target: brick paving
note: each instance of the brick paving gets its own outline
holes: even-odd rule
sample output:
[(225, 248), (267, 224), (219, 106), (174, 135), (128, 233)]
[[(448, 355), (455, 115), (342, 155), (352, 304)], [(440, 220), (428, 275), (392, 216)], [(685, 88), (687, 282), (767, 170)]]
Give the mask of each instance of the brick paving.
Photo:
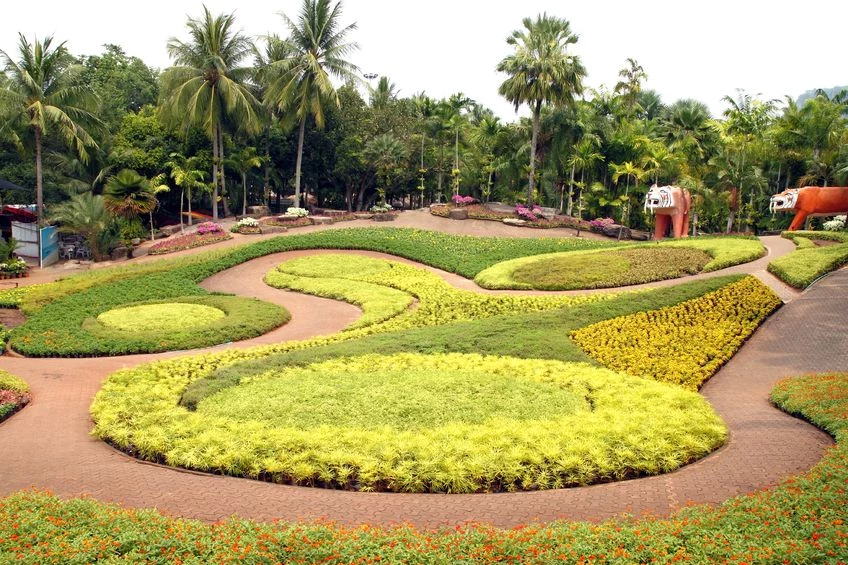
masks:
[[(734, 270), (753, 272), (793, 300), (769, 319), (732, 360), (701, 389), (731, 429), (727, 446), (698, 462), (666, 475), (587, 487), (538, 492), (464, 495), (361, 493), (294, 487), (190, 472), (139, 462), (118, 452), (87, 434), (91, 428), (88, 407), (105, 376), (118, 369), (183, 353), (88, 359), (40, 359), (0, 358), (0, 367), (24, 378), (32, 388), (33, 403), (0, 426), (0, 497), (27, 487), (48, 489), (63, 497), (86, 495), (136, 508), (156, 508), (168, 514), (214, 521), (236, 515), (261, 520), (309, 520), (324, 518), (348, 524), (380, 524), (411, 523), (424, 529), (475, 520), (505, 527), (560, 518), (598, 521), (624, 513), (665, 515), (688, 503), (717, 503), (735, 495), (772, 486), (788, 475), (805, 471), (815, 464), (832, 442), (828, 436), (803, 421), (787, 416), (768, 403), (768, 393), (778, 378), (812, 371), (845, 370), (848, 365), (848, 337), (843, 327), (848, 315), (848, 268), (836, 272), (803, 294), (785, 289), (763, 270), (768, 260), (788, 250), (783, 239), (766, 239), (770, 257)], [(292, 339), (336, 331), (358, 317), (358, 310), (346, 304), (272, 289), (261, 283), (261, 275), (282, 256), (261, 258), (212, 277), (202, 284), (209, 290), (227, 290), (284, 304), (294, 314), (291, 322), (274, 332), (247, 342), (223, 345), (209, 350)], [(441, 220), (456, 230), (465, 225), (471, 231), (495, 226), (515, 236), (528, 231), (486, 222), (487, 226)], [(431, 224), (431, 219), (407, 213), (405, 223)], [(442, 272), (451, 283), (468, 281)], [(569, 235), (564, 229), (562, 235), (546, 232), (532, 236)]]

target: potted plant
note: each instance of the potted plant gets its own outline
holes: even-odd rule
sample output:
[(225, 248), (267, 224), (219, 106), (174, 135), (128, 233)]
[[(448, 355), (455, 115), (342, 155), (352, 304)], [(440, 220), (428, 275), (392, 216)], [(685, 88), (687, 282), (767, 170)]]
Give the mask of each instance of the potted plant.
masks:
[(237, 222), (231, 229), (231, 232), (243, 234), (262, 234), (259, 222), (257, 219), (250, 217), (244, 217)]
[(374, 214), (373, 217), (374, 221), (393, 221), (396, 216), (393, 212), (392, 206), (386, 203), (382, 203), (371, 207), (370, 211)]

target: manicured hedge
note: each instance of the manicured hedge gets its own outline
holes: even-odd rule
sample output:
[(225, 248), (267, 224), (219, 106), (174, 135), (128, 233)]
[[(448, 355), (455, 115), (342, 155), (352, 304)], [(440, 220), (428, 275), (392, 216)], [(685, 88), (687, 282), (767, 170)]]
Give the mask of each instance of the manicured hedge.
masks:
[[(799, 246), (795, 251), (771, 261), (767, 270), (791, 286), (802, 289), (807, 287), (820, 277), (839, 268), (848, 262), (848, 233), (832, 232), (794, 231), (796, 232), (784, 232), (783, 236), (796, 242)], [(841, 242), (835, 245), (816, 246), (811, 243), (812, 239), (817, 239)]]
[(61, 500), (43, 492), (25, 491), (0, 500), (0, 560), (31, 565), (119, 561), (125, 563), (364, 563), (488, 563), (503, 562), (545, 564), (557, 562), (586, 563), (844, 563), (848, 552), (848, 522), (844, 516), (848, 500), (848, 448), (844, 445), (848, 410), (848, 373), (791, 379), (776, 388), (774, 399), (782, 405), (834, 434), (838, 443), (812, 471), (787, 479), (773, 488), (728, 500), (720, 505), (686, 508), (665, 519), (617, 519), (598, 524), (559, 521), (545, 525), (530, 524), (509, 530), (474, 524), (423, 532), (408, 526), (385, 528), (368, 525), (353, 528), (321, 523), (293, 524), (286, 523), (264, 524), (235, 519), (213, 525), (165, 517), (154, 511), (127, 510), (88, 499)]

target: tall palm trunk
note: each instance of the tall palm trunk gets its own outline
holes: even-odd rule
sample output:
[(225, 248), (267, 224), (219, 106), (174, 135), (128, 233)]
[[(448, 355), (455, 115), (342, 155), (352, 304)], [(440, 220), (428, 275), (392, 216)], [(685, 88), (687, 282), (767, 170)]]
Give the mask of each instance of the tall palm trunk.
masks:
[(184, 205), (184, 196), (185, 190), (181, 188), (180, 203), (180, 232), (182, 233), (184, 230), (184, 219), (183, 215)]
[(537, 102), (533, 112), (532, 125), (532, 131), (530, 153), (530, 167), (527, 197), (527, 206), (532, 209), (533, 205), (533, 196), (535, 188), (535, 167), (537, 144), (540, 125), (541, 102)]
[(221, 199), (222, 199), (224, 218), (232, 215), (230, 210), (226, 185), (226, 178), (224, 161), (225, 157), (225, 149), (223, 135), (223, 129), (219, 127), (219, 158), (220, 168), (221, 190)]
[(270, 202), (270, 127), (266, 128), (265, 143), (264, 183), (263, 188), (263, 202), (265, 206), (269, 206)]
[(242, 171), (242, 181), (243, 199), (242, 216), (246, 216), (247, 201), (246, 178), (246, 173)]
[(295, 186), (294, 207), (300, 207), (300, 197), (301, 175), (302, 158), (304, 142), (306, 118), (303, 118), (300, 125), (298, 144), (298, 149), (296, 161), (295, 182)]
[(37, 223), (39, 230), (43, 224), (43, 190), (42, 167), (42, 131), (40, 127), (36, 126), (34, 131), (35, 143), (36, 169), (36, 197)]
[(186, 190), (187, 199), (188, 221), (188, 225), (191, 226), (193, 225), (192, 209), (191, 202), (191, 187)]
[[(454, 170), (459, 170), (458, 155), (458, 137), (459, 131), (457, 126), (455, 134), (455, 155)], [(457, 195), (459, 194), (458, 186), (455, 182), (453, 189), (454, 194)]]
[(573, 195), (574, 189), (575, 171), (576, 165), (574, 162), (571, 169), (569, 188), (567, 205), (566, 210), (566, 215), (571, 216), (573, 209)]
[[(218, 192), (218, 137), (217, 133), (219, 125), (214, 125), (213, 140), (213, 152), (212, 175), (213, 188), (212, 199), (212, 213), (213, 221), (218, 221), (218, 210), (217, 206)], [(190, 192), (189, 190), (189, 225), (191, 225)]]

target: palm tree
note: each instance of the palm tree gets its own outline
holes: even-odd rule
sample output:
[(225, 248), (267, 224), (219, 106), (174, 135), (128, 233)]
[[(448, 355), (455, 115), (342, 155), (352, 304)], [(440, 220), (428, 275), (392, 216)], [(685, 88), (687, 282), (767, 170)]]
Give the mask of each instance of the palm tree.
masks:
[(212, 175), (213, 179), (213, 221), (218, 219), (218, 199), (219, 177), (223, 183), (223, 127), (226, 120), (236, 124), (247, 134), (257, 134), (261, 127), (259, 103), (245, 83), (252, 70), (238, 66), (244, 59), (254, 53), (253, 45), (247, 36), (233, 30), (234, 14), (213, 16), (205, 6), (202, 19), (189, 18), (187, 25), (191, 39), (187, 43), (171, 37), (166, 48), (177, 65), (166, 70), (161, 76), (161, 112), (166, 121), (179, 125), (187, 132), (191, 126), (200, 126), (212, 141), (213, 157)]
[(515, 48), (515, 52), (501, 61), (496, 69), (511, 76), (500, 85), (499, 92), (517, 108), (523, 103), (530, 105), (532, 113), (532, 134), (530, 150), (530, 165), (527, 198), (528, 206), (532, 206), (535, 186), (535, 163), (542, 105), (546, 103), (560, 104), (573, 102), (574, 96), (582, 93), (582, 78), (587, 74), (578, 56), (566, 53), (567, 46), (577, 42), (578, 37), (572, 33), (568, 21), (542, 14), (534, 21), (529, 18), (523, 20), (524, 30), (515, 30), (507, 39), (507, 43)]
[(625, 177), (626, 183), (624, 197), (622, 200), (622, 213), (621, 222), (623, 226), (628, 226), (629, 222), (629, 182), (631, 177), (634, 179), (635, 187), (637, 189), (639, 181), (645, 176), (645, 172), (637, 165), (628, 161), (621, 164), (611, 164), (611, 168), (613, 172), (612, 179), (616, 184), (621, 176)]
[[(155, 209), (157, 202), (149, 180), (135, 171), (128, 169), (123, 169), (119, 173), (108, 178), (106, 182), (104, 193), (104, 205), (110, 213), (130, 219), (135, 218), (141, 214), (151, 213)], [(153, 228), (151, 224), (151, 233)]]
[(386, 201), (386, 192), (390, 187), (394, 176), (399, 169), (406, 156), (406, 150), (403, 144), (390, 134), (381, 134), (369, 141), (365, 148), (365, 158), (373, 165), (376, 170), (379, 181), (382, 187), (378, 186), (377, 190), (383, 205)]
[(329, 104), (339, 107), (339, 100), (331, 80), (332, 76), (345, 82), (357, 80), (359, 69), (344, 58), (359, 46), (346, 40), (347, 33), (356, 28), (356, 23), (340, 28), (341, 6), (340, 1), (331, 7), (329, 0), (304, 0), (297, 23), (282, 14), (285, 23), (291, 35), (285, 40), (288, 56), (271, 63), (267, 97), (286, 119), (299, 124), (299, 132), (295, 176), (295, 207), (300, 205), (301, 170), (306, 119), (311, 115), (320, 129), (324, 127), (325, 107)]
[(0, 87), (0, 104), (11, 109), (12, 113), (9, 119), (0, 124), (0, 133), (19, 127), (27, 129), (32, 133), (35, 149), (36, 171), (36, 206), (39, 226), (43, 224), (43, 199), (42, 150), (44, 137), (54, 129), (78, 155), (83, 163), (87, 163), (89, 156), (88, 149), (98, 146), (83, 126), (87, 122), (94, 124), (100, 123), (92, 113), (97, 105), (97, 99), (88, 86), (75, 83), (82, 68), (75, 64), (75, 58), (66, 50), (64, 41), (52, 49), (53, 36), (30, 44), (21, 33), (18, 48), (20, 60), (15, 62), (5, 51), (0, 50), (4, 60), (7, 79)]
[(395, 84), (391, 82), (389, 78), (385, 76), (381, 76), (378, 82), (377, 87), (372, 89), (369, 86), (370, 94), (369, 104), (373, 108), (386, 108), (397, 99), (398, 92)]
[(265, 161), (265, 158), (257, 154), (257, 149), (251, 145), (243, 149), (238, 153), (232, 156), (228, 161), (235, 170), (240, 173), (242, 180), (242, 216), (246, 215), (247, 201), (246, 177), (252, 168), (260, 168)]
[(81, 234), (89, 247), (97, 258), (104, 256), (109, 250), (109, 246), (113, 237), (111, 227), (113, 223), (113, 219), (105, 206), (104, 196), (87, 193), (72, 195), (69, 200), (51, 207), (50, 221), (60, 224), (59, 231)]
[(182, 231), (183, 221), (183, 197), (187, 195), (188, 209), (188, 225), (192, 226), (192, 219), (191, 198), (193, 189), (203, 189), (208, 187), (204, 182), (205, 173), (199, 169), (199, 158), (195, 156), (187, 158), (183, 155), (178, 153), (172, 153), (169, 157), (172, 159), (165, 164), (171, 171), (170, 175), (177, 186), (181, 188), (180, 203), (180, 225)]

